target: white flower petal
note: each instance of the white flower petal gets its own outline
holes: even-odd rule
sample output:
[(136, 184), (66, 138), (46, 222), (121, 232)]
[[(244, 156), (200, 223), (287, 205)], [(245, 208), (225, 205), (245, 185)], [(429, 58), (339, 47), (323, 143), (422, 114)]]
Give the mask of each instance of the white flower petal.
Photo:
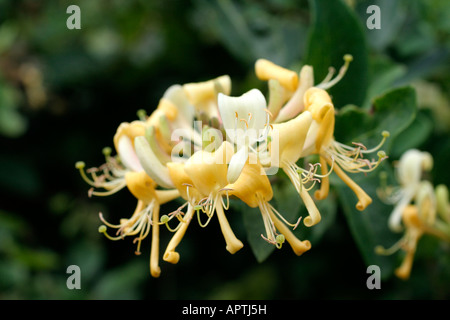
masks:
[(399, 201), (395, 206), (394, 209), (389, 217), (388, 224), (389, 227), (392, 231), (399, 232), (402, 230), (401, 221), (403, 213), (404, 210), (411, 201), (414, 195), (415, 191), (414, 189), (410, 189), (408, 190), (404, 190), (404, 193), (402, 197)]
[(145, 137), (141, 136), (135, 137), (135, 147), (137, 156), (143, 168), (148, 175), (159, 185), (165, 188), (175, 188), (170, 178), (168, 169), (166, 166), (162, 165), (154, 153)]
[(257, 89), (253, 89), (238, 97), (232, 97), (219, 93), (218, 98), (218, 105), (221, 118), (225, 129), (230, 138), (234, 143), (235, 139), (235, 129), (250, 130), (255, 130), (259, 136), (263, 131), (266, 124), (267, 115), (265, 110), (267, 106), (266, 100), (263, 94)]
[(187, 96), (181, 85), (172, 85), (164, 92), (163, 98), (167, 99), (177, 106), (179, 112), (182, 118), (176, 120), (181, 120), (191, 126), (194, 120), (195, 113), (195, 109), (193, 105), (189, 101)]
[(118, 153), (122, 162), (125, 166), (127, 168), (130, 170), (137, 172), (142, 171), (143, 169), (136, 154), (135, 150), (131, 141), (129, 137), (124, 135), (119, 138), (118, 145)]
[(246, 147), (243, 147), (237, 151), (231, 158), (228, 168), (227, 179), (229, 183), (234, 183), (239, 177), (245, 164), (247, 161), (249, 155)]
[(398, 176), (398, 179), (402, 186), (407, 187), (413, 185), (417, 186), (421, 180), (422, 172), (425, 170), (431, 170), (433, 163), (433, 159), (429, 153), (420, 151), (416, 149), (410, 149), (403, 154), (399, 161), (399, 164), (397, 172)]

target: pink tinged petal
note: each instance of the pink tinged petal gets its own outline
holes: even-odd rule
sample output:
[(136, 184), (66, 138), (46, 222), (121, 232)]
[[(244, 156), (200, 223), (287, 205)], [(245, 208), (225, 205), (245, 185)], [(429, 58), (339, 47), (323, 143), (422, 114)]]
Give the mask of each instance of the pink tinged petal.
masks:
[(300, 83), (298, 87), (288, 102), (284, 106), (280, 111), (275, 121), (277, 123), (285, 121), (295, 117), (304, 110), (304, 100), (303, 98), (306, 91), (314, 85), (313, 70), (311, 66), (305, 65), (300, 72)]
[(140, 136), (135, 138), (135, 147), (137, 156), (142, 166), (145, 171), (156, 183), (162, 187), (167, 188), (175, 188), (170, 178), (168, 168), (161, 163), (158, 159), (145, 137)]
[(164, 93), (163, 97), (170, 101), (177, 106), (180, 116), (175, 120), (178, 122), (182, 122), (187, 125), (191, 126), (194, 120), (195, 113), (195, 109), (189, 101), (187, 96), (182, 86), (180, 85), (172, 85)]
[(121, 160), (125, 167), (133, 171), (134, 171), (138, 172), (143, 170), (135, 151), (132, 142), (128, 136), (121, 136), (118, 142), (118, 152)]

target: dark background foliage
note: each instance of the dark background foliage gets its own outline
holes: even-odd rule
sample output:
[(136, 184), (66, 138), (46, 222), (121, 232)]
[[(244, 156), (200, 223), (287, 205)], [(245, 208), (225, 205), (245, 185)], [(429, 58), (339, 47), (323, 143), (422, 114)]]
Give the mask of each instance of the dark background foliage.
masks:
[[(136, 202), (125, 189), (112, 197), (88, 198), (86, 186), (73, 165), (82, 159), (90, 167), (103, 163), (102, 147), (112, 146), (112, 138), (120, 122), (135, 120), (138, 109), (153, 110), (167, 87), (171, 84), (202, 81), (227, 73), (233, 80), (233, 94), (239, 94), (253, 87), (266, 88), (254, 76), (253, 68), (256, 58), (264, 57), (288, 68), (297, 69), (304, 63), (314, 64), (317, 80), (330, 65), (341, 66), (343, 54), (351, 49), (356, 61), (346, 78), (334, 90), (338, 108), (357, 106), (357, 113), (348, 108), (337, 119), (336, 136), (351, 139), (349, 131), (360, 137), (365, 130), (346, 126), (346, 119), (353, 119), (358, 112), (374, 110), (389, 111), (391, 101), (382, 98), (387, 91), (408, 85), (413, 89), (410, 120), (404, 119), (400, 102), (392, 106), (395, 123), (384, 122), (383, 118), (373, 120), (372, 128), (383, 130), (382, 126), (401, 127), (391, 147), (389, 163), (394, 163), (405, 149), (415, 147), (429, 151), (435, 156), (435, 166), (429, 177), (434, 184), (450, 182), (449, 99), (450, 6), (446, 0), (382, 1), (322, 1), (266, 0), (118, 1), (64, 1), (2, 0), (0, 4), (0, 286), (0, 299), (376, 299), (441, 299), (450, 297), (450, 248), (429, 237), (421, 240), (410, 280), (405, 282), (392, 277), (392, 269), (384, 275), (380, 290), (368, 290), (366, 267), (372, 262), (360, 240), (363, 230), (379, 230), (368, 221), (357, 221), (347, 209), (352, 200), (338, 185), (324, 206), (324, 227), (309, 235), (315, 240), (311, 251), (297, 258), (288, 247), (273, 252), (260, 262), (247, 241), (248, 218), (253, 212), (235, 209), (229, 213), (230, 224), (246, 246), (234, 255), (228, 254), (216, 220), (204, 229), (193, 223), (179, 248), (182, 258), (176, 266), (161, 261), (162, 275), (157, 279), (151, 278), (148, 268), (150, 243), (145, 240), (140, 257), (134, 255), (134, 245), (128, 240), (111, 242), (97, 232), (99, 210), (115, 221), (132, 213)], [(79, 264), (82, 274), (82, 290), (70, 290), (66, 288), (67, 266)], [(381, 9), (381, 30), (366, 29), (367, 7), (376, 3)], [(68, 30), (66, 7), (76, 3), (81, 9), (81, 30)], [(299, 202), (290, 200), (280, 205), (296, 214), (302, 209)], [(388, 269), (400, 262), (401, 256), (395, 255), (382, 265)], [(388, 215), (392, 208), (375, 206), (372, 214)], [(161, 243), (167, 243), (171, 234), (162, 232)], [(375, 175), (367, 184), (373, 188), (377, 180)], [(177, 204), (163, 207), (171, 211)]]

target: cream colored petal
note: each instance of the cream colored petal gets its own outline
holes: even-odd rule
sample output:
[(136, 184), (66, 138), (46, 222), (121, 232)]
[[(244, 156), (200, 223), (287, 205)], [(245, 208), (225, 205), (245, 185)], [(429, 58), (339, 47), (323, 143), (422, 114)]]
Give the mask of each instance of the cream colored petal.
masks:
[(268, 177), (265, 175), (261, 165), (257, 161), (255, 154), (250, 154), (249, 159), (246, 163), (237, 181), (227, 186), (228, 189), (230, 189), (229, 194), (237, 197), (251, 207), (258, 207), (259, 203), (258, 197), (263, 199), (267, 202), (271, 200), (273, 196), (272, 188)]
[(286, 121), (295, 117), (301, 112), (304, 111), (304, 95), (306, 91), (314, 85), (313, 70), (311, 66), (306, 65), (301, 68), (300, 74), (300, 82), (298, 87), (292, 96), (289, 100), (284, 106), (279, 113), (275, 121), (277, 123)]
[(267, 115), (266, 110), (267, 104), (264, 95), (257, 89), (253, 89), (238, 97), (233, 97), (220, 93), (218, 96), (218, 106), (223, 125), (227, 134), (233, 142), (236, 140), (235, 133), (235, 129), (256, 131), (255, 136), (259, 136), (264, 129), (267, 121)]
[(165, 188), (175, 188), (170, 178), (169, 173), (167, 167), (161, 164), (151, 148), (148, 142), (145, 137), (135, 137), (135, 147), (137, 156), (143, 168), (148, 175), (159, 185)]
[(427, 152), (423, 152), (419, 150), (415, 149), (410, 149), (403, 154), (400, 159), (397, 170), (398, 179), (400, 183), (404, 186), (418, 185), (422, 175), (422, 172), (431, 170), (433, 165), (433, 159), (431, 155)]
[(293, 119), (286, 122), (273, 125), (273, 131), (278, 131), (278, 141), (273, 139), (271, 143), (278, 143), (278, 148), (280, 155), (279, 159), (281, 164), (285, 161), (291, 163), (296, 163), (302, 155), (304, 143), (310, 126), (312, 122), (311, 112), (305, 111)]
[(128, 136), (122, 135), (118, 141), (118, 153), (121, 161), (125, 166), (127, 168), (130, 170), (138, 172), (138, 171), (142, 171), (143, 169), (136, 154), (134, 147), (132, 142)]
[(298, 76), (296, 72), (289, 70), (278, 65), (268, 60), (264, 59), (258, 59), (255, 64), (255, 71), (258, 78), (262, 80), (276, 79), (286, 88), (291, 91), (295, 91), (298, 85)]
[(155, 191), (156, 184), (144, 171), (136, 172), (130, 172), (125, 173), (125, 179), (128, 188), (133, 195), (138, 199), (148, 203), (157, 197)]
[(231, 90), (231, 80), (228, 75), (224, 75), (217, 78), (202, 82), (188, 83), (183, 85), (183, 88), (189, 100), (194, 106), (198, 106), (199, 104), (203, 103), (208, 100), (215, 100), (218, 92), (222, 92), (226, 94), (229, 94)]
[(227, 166), (234, 152), (233, 147), (229, 142), (225, 141), (215, 152), (209, 152), (202, 150), (195, 152), (185, 164), (184, 170), (191, 180), (196, 188), (201, 194), (208, 195), (224, 187), (228, 184), (227, 175)]
[(239, 177), (245, 164), (246, 164), (248, 157), (248, 151), (246, 147), (245, 146), (239, 149), (231, 158), (228, 168), (227, 178), (229, 183), (234, 183)]
[(177, 107), (179, 112), (181, 116), (185, 122), (191, 125), (194, 119), (195, 113), (195, 109), (189, 101), (187, 96), (182, 86), (180, 85), (171, 85), (165, 92), (162, 97), (172, 102)]

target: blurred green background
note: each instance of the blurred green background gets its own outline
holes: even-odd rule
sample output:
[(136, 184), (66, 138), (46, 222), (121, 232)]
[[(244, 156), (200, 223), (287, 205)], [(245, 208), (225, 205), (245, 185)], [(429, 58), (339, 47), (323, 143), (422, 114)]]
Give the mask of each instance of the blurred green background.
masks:
[[(241, 213), (229, 212), (229, 219), (238, 237), (244, 241), (244, 248), (233, 256), (227, 252), (217, 221), (213, 220), (205, 230), (192, 223), (179, 249), (181, 259), (177, 266), (161, 261), (162, 275), (156, 280), (149, 275), (150, 239), (144, 241), (141, 256), (134, 256), (135, 247), (129, 239), (113, 242), (98, 233), (99, 210), (113, 221), (131, 214), (136, 202), (126, 190), (106, 198), (88, 198), (88, 188), (73, 165), (83, 159), (88, 167), (103, 164), (102, 147), (112, 146), (112, 138), (120, 122), (136, 120), (137, 109), (153, 110), (167, 87), (173, 84), (207, 80), (227, 73), (233, 80), (233, 94), (240, 94), (254, 86), (265, 87), (254, 76), (253, 68), (255, 60), (262, 57), (298, 71), (305, 59), (311, 61), (312, 43), (320, 47), (325, 38), (310, 39), (313, 1), (278, 0), (242, 1), (221, 0), (213, 1), (78, 0), (74, 1), (0, 0), (0, 299), (450, 299), (450, 248), (426, 237), (421, 240), (410, 281), (401, 281), (390, 275), (383, 280), (380, 291), (366, 289), (367, 266), (353, 237), (342, 209), (338, 207), (331, 223), (313, 245), (312, 250), (298, 258), (289, 248), (279, 249), (259, 264), (247, 242)], [(407, 147), (418, 147), (435, 155), (435, 166), (430, 175), (432, 182), (449, 184), (450, 142), (449, 136), (450, 42), (450, 3), (445, 0), (346, 1), (363, 31), (368, 73), (360, 82), (368, 85), (360, 103), (370, 104), (371, 99), (388, 88), (410, 84), (417, 90), (418, 133), (412, 141), (406, 135), (391, 156), (394, 161)], [(376, 3), (381, 9), (381, 30), (366, 29), (366, 7)], [(81, 267), (81, 290), (70, 290), (66, 288), (67, 267), (74, 264)], [(81, 10), (81, 30), (69, 30), (66, 26), (67, 6), (77, 4)], [(162, 246), (171, 238), (169, 232), (161, 232)], [(172, 211), (178, 204), (169, 204), (162, 209)]]

